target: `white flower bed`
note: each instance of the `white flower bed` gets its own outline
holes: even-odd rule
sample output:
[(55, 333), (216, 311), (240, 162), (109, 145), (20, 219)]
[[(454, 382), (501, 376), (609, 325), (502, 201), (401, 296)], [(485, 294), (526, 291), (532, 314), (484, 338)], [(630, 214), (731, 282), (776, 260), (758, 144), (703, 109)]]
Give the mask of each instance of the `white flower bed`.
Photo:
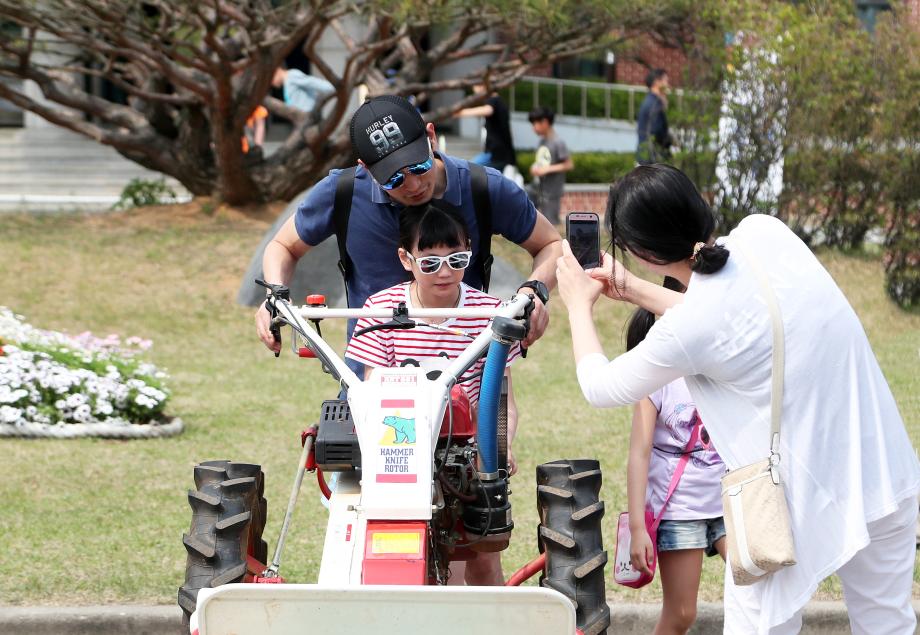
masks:
[[(6, 429), (4, 436), (16, 435), (17, 430), (25, 436), (51, 428), (73, 428), (56, 436), (82, 436), (103, 430), (121, 430), (141, 424), (161, 424), (165, 422), (164, 409), (170, 394), (163, 381), (168, 377), (152, 364), (139, 359), (138, 354), (150, 348), (151, 342), (131, 337), (122, 342), (116, 334), (101, 339), (88, 332), (76, 336), (36, 329), (6, 307), (0, 307), (0, 434)], [(103, 434), (107, 436), (144, 436), (135, 434)]]

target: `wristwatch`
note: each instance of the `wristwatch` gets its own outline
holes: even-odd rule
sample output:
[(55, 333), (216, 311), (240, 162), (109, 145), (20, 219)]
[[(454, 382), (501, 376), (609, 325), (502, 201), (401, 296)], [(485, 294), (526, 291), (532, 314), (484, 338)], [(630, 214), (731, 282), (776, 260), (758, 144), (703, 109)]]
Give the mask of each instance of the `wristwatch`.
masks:
[(534, 291), (534, 293), (541, 301), (544, 305), (548, 305), (549, 295), (549, 290), (543, 282), (539, 280), (529, 280), (519, 285), (519, 288), (528, 288)]

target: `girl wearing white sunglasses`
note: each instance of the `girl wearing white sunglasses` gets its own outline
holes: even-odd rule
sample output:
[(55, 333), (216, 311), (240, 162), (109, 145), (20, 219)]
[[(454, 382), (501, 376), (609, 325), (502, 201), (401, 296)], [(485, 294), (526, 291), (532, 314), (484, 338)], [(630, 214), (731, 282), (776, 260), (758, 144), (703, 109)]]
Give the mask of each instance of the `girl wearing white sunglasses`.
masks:
[[(411, 280), (370, 295), (364, 308), (393, 309), (401, 302), (412, 308), (494, 307), (502, 301), (461, 282), (471, 260), (469, 232), (462, 218), (457, 214), (427, 204), (403, 209), (400, 218), (400, 244), (398, 255)], [(431, 374), (441, 371), (489, 325), (489, 318), (452, 318), (445, 320), (416, 320), (417, 327), (406, 330), (376, 330), (353, 336), (346, 350), (346, 356), (369, 367), (420, 366)], [(489, 585), (502, 585), (503, 581), (500, 553), (481, 553), (466, 563), (452, 563), (450, 584)], [(514, 474), (517, 468), (513, 458), (512, 445), (517, 426), (517, 412), (512, 390), (510, 364), (520, 356), (520, 347), (515, 343), (510, 352), (505, 373), (508, 380), (508, 458), (510, 474)], [(475, 413), (480, 393), (480, 375), (484, 362), (481, 358), (457, 383), (466, 391)], [(362, 318), (357, 323), (355, 331), (386, 321)]]

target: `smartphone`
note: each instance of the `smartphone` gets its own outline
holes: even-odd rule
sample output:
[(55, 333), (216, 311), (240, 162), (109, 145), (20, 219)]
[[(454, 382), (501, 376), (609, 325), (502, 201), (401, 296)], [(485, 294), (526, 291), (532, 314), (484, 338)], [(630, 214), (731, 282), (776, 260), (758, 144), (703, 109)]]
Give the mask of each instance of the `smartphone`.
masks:
[(571, 212), (566, 217), (566, 236), (572, 251), (578, 261), (584, 269), (599, 267), (601, 263), (599, 219), (598, 214), (591, 212)]

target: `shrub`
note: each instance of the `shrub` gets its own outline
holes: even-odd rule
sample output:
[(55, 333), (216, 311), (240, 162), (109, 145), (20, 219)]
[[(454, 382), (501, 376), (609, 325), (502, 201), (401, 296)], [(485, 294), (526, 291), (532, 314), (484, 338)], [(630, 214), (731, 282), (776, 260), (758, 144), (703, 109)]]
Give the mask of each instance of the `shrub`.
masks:
[(158, 422), (164, 419), (164, 409), (170, 393), (163, 383), (167, 375), (151, 364), (140, 360), (137, 355), (151, 346), (149, 342), (136, 338), (129, 338), (123, 342), (114, 334), (102, 340), (87, 332), (76, 336), (36, 329), (5, 307), (0, 307), (0, 425), (44, 424), (49, 425), (108, 423), (121, 424)]
[(862, 245), (869, 231), (880, 224), (879, 211), (883, 195), (881, 167), (886, 161), (885, 156), (870, 144), (860, 144), (856, 147), (832, 146), (817, 148), (799, 148), (787, 154), (784, 169), (784, 188), (781, 217), (808, 243), (817, 242), (828, 246), (854, 250)]
[[(635, 164), (635, 157), (633, 152), (619, 153), (591, 152), (581, 152), (571, 154), (574, 165), (574, 169), (566, 174), (566, 184), (576, 183), (583, 184), (608, 183), (624, 174), (633, 168)], [(536, 154), (532, 151), (521, 151), (516, 154), (519, 168), (526, 180), (530, 180), (529, 171)]]
[(118, 202), (113, 205), (113, 209), (122, 210), (137, 207), (174, 203), (177, 198), (177, 194), (166, 182), (164, 178), (153, 180), (147, 180), (134, 177), (122, 191)]
[(886, 289), (890, 297), (901, 306), (905, 308), (920, 306), (920, 204), (915, 204), (910, 210), (900, 210), (892, 216), (886, 230), (885, 253), (883, 261), (886, 275)]
[(916, 106), (916, 93), (917, 81), (920, 76), (920, 34), (908, 21), (900, 20), (895, 16), (886, 16), (880, 23), (877, 30), (878, 53), (881, 81), (881, 102), (874, 118), (875, 132), (889, 150), (879, 164), (878, 172), (883, 188), (885, 204), (885, 256), (886, 288), (890, 296), (902, 307), (920, 307), (920, 177), (920, 111)]

